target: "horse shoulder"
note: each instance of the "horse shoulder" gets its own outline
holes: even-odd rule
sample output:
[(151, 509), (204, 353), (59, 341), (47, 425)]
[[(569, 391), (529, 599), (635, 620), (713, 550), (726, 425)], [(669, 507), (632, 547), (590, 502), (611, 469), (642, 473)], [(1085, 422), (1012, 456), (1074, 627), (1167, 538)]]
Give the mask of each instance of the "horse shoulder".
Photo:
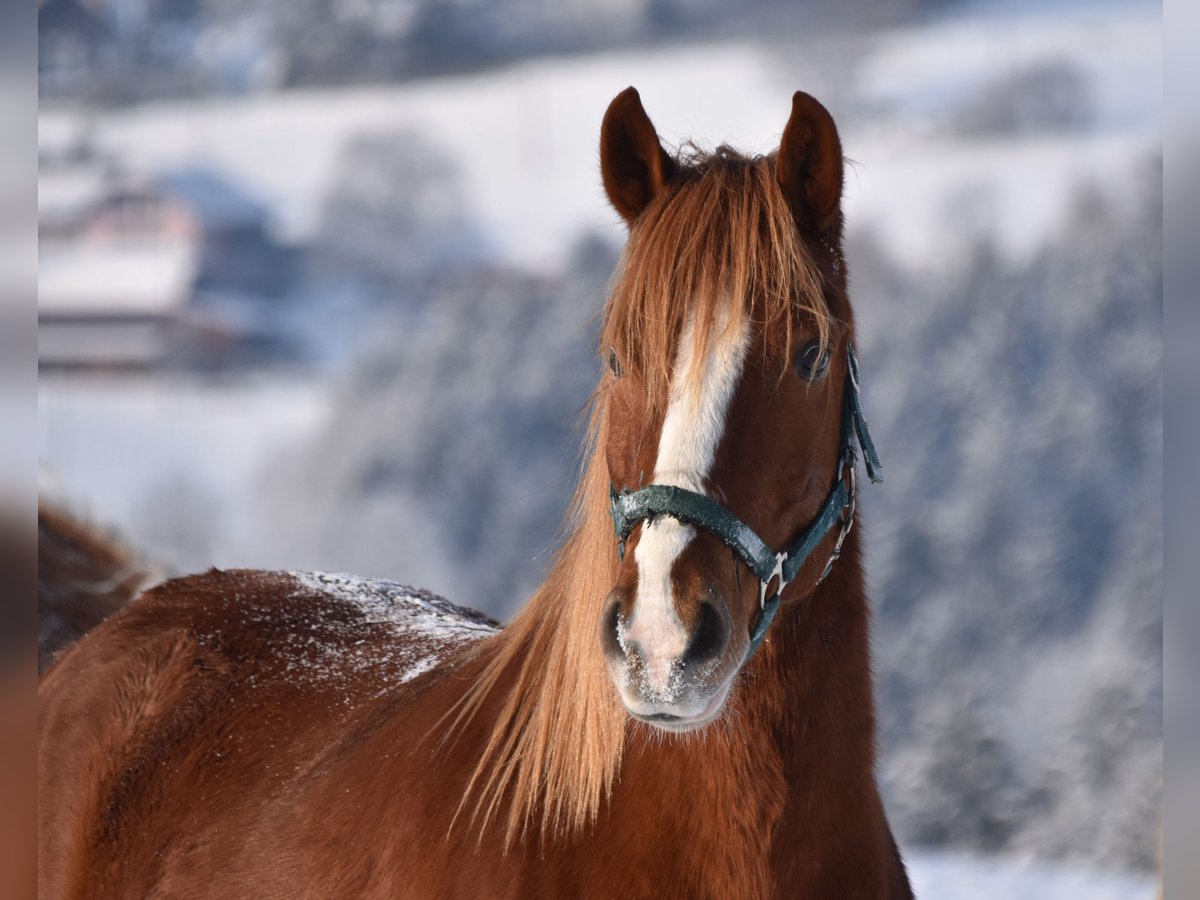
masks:
[(459, 609), (434, 596), (392, 584), (336, 576), (216, 571), (166, 583), (136, 600), (68, 651), (46, 675), (41, 686), (42, 815), (44, 890), (54, 896), (101, 896), (105, 884), (120, 885), (118, 895), (148, 894), (174, 883), (180, 873), (237, 852), (228, 835), (247, 835), (269, 806), (343, 744), (349, 732), (413, 683), (434, 678), (439, 664), (496, 626), (484, 616)]
[[(48, 672), (40, 684), (39, 773), (40, 784), (39, 825), (42, 855), (41, 890), (48, 896), (97, 896), (106, 883), (122, 881), (127, 874), (146, 870), (143, 862), (115, 852), (129, 831), (136, 828), (153, 770), (167, 761), (172, 744), (180, 741), (188, 719), (196, 715), (216, 692), (224, 660), (204, 649), (186, 629), (173, 625), (138, 635), (110, 620), (68, 651)], [(144, 882), (125, 885), (134, 890), (147, 887)]]

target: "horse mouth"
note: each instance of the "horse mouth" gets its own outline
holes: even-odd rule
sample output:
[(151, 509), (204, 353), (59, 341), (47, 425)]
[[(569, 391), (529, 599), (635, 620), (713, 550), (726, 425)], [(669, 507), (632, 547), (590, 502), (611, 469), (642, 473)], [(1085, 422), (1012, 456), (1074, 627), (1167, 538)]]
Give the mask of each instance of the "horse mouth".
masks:
[(735, 679), (736, 673), (727, 679), (711, 696), (702, 709), (695, 713), (689, 714), (649, 708), (644, 710), (634, 709), (626, 702), (626, 710), (632, 718), (664, 731), (675, 733), (683, 733), (702, 729), (720, 717)]

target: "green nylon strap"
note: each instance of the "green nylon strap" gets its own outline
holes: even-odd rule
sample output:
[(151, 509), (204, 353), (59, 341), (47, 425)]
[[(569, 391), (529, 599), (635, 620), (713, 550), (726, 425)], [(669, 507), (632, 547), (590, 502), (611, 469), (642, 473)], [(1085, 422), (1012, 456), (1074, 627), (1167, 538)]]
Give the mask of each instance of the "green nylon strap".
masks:
[(803, 564), (811, 553), (830, 534), (845, 512), (850, 499), (847, 480), (843, 477), (823, 506), (817, 518), (789, 550), (781, 568), (781, 579), (771, 597), (764, 601), (759, 619), (751, 636), (747, 659), (755, 653), (763, 641), (780, 607), (783, 588), (795, 578)]
[[(848, 347), (849, 368), (848, 373), (849, 382), (847, 391), (853, 425), (863, 452), (865, 468), (872, 483), (880, 483), (884, 480), (882, 464), (872, 440), (861, 407), (859, 366), (853, 347)], [(846, 444), (845, 436), (842, 443)]]
[(838, 524), (850, 500), (847, 480), (842, 476), (813, 522), (789, 549), (782, 567), (782, 575), (784, 583), (789, 583), (795, 579), (806, 560), (811, 554)]
[(781, 593), (777, 591), (763, 604), (759, 619), (754, 631), (751, 636), (749, 647), (746, 658), (747, 661), (755, 654), (762, 643), (781, 605)]
[[(611, 513), (621, 546), (638, 523), (668, 516), (689, 525), (697, 526), (714, 535), (733, 550), (761, 582), (768, 583), (776, 573), (778, 556), (751, 528), (711, 497), (672, 485), (654, 484), (636, 491), (612, 492)], [(841, 478), (812, 523), (786, 552), (781, 571), (784, 583), (794, 580), (805, 560), (836, 526), (849, 500), (847, 482)]]
[(623, 544), (638, 523), (668, 516), (689, 525), (697, 526), (713, 534), (737, 553), (761, 582), (769, 580), (776, 564), (776, 554), (754, 531), (717, 501), (709, 496), (671, 485), (653, 484), (636, 491), (613, 492), (611, 510), (615, 529), (623, 552)]
[(749, 656), (757, 650), (778, 610), (783, 587), (794, 579), (811, 553), (837, 526), (849, 502), (849, 491), (846, 479), (841, 478), (813, 522), (789, 549), (778, 572), (778, 556), (751, 528), (710, 497), (671, 485), (651, 485), (638, 491), (612, 492), (612, 514), (623, 557), (624, 541), (638, 523), (666, 516), (702, 528), (717, 537), (734, 551), (759, 580), (765, 589), (777, 574), (781, 578), (770, 598), (764, 598), (761, 615), (751, 637)]

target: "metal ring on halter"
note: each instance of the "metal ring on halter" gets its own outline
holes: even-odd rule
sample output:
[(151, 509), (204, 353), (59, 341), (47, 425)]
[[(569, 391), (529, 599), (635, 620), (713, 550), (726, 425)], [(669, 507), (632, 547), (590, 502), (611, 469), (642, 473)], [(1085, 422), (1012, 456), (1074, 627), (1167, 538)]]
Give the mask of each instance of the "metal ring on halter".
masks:
[(766, 580), (760, 580), (760, 609), (765, 608), (768, 588), (772, 580), (778, 577), (778, 584), (775, 593), (781, 595), (784, 589), (789, 582), (784, 578), (783, 571), (784, 565), (788, 558), (787, 552), (781, 552), (776, 554), (776, 559), (774, 568)]

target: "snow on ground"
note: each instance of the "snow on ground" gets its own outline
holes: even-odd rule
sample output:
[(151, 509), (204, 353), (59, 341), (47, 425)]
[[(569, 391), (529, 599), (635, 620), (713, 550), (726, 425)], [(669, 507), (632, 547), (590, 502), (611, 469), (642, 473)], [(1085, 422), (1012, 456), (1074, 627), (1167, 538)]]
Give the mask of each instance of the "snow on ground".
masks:
[(1063, 866), (1035, 865), (1001, 857), (985, 857), (930, 851), (906, 853), (906, 863), (915, 895), (922, 900), (1064, 900), (1152, 900), (1158, 896), (1158, 881), (1147, 874), (1105, 873)]
[(152, 554), (162, 549), (153, 545), (154, 523), (170, 518), (154, 508), (165, 503), (188, 503), (196, 508), (186, 511), (205, 520), (195, 522), (197, 536), (217, 535), (215, 545), (195, 548), (199, 554), (211, 552), (211, 560), (166, 559), (179, 566), (265, 565), (253, 550), (262, 537), (249, 532), (256, 523), (257, 484), (264, 468), (282, 448), (310, 439), (328, 411), (328, 386), (302, 380), (211, 384), (168, 378), (120, 381), (57, 377), (39, 380), (38, 454), (50, 485), (100, 519), (121, 528)]
[[(749, 151), (772, 150), (786, 120), (792, 91), (801, 87), (826, 100), (842, 123), (847, 155), (855, 161), (846, 199), (850, 227), (876, 226), (906, 254), (937, 255), (961, 229), (962, 196), (985, 190), (982, 205), (967, 213), (995, 228), (1014, 253), (1033, 249), (1057, 223), (1077, 185), (1091, 179), (1119, 188), (1117, 172), (1161, 141), (1161, 9), (1158, 5), (1131, 2), (1099, 6), (1033, 7), (1000, 15), (988, 4), (968, 14), (871, 38), (829, 38), (816, 45), (788, 35), (776, 46), (739, 42), (539, 60), (479, 74), (392, 86), (294, 92), (283, 95), (150, 105), (107, 115), (97, 125), (99, 139), (137, 167), (153, 170), (205, 162), (226, 168), (274, 204), (282, 231), (300, 239), (311, 233), (343, 148), (358, 133), (413, 128), (445, 150), (461, 169), (469, 202), (499, 257), (538, 269), (559, 265), (570, 235), (597, 228), (619, 238), (622, 229), (604, 201), (597, 171), (598, 127), (608, 101), (629, 83), (637, 86), (664, 139), (674, 143), (693, 137), (708, 145), (725, 142)], [(956, 138), (930, 126), (930, 115), (1005, 75), (1054, 61), (1078, 71), (1089, 91), (1092, 121), (1087, 129), (1032, 141), (1009, 138)], [(62, 112), (40, 117), (46, 135), (63, 131)]]

